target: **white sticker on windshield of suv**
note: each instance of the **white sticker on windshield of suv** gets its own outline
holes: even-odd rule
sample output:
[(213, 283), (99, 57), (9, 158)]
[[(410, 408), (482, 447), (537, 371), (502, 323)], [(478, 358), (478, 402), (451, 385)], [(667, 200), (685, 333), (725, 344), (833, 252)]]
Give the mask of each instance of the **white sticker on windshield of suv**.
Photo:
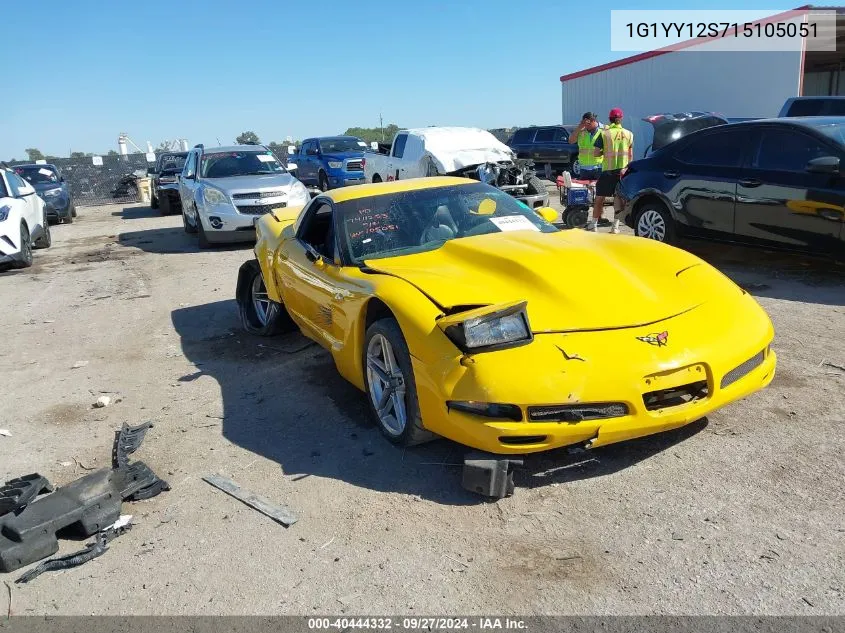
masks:
[(358, 145), (363, 147), (367, 147), (367, 143), (366, 143), (362, 141), (357, 141)]
[(258, 153), (257, 158), (260, 162), (268, 163), (269, 162), (275, 162), (275, 158), (271, 155), (263, 154), (259, 154)]
[(528, 218), (520, 215), (515, 215), (513, 216), (507, 216), (503, 217), (489, 218), (490, 221), (499, 228), (499, 230), (504, 232), (509, 231), (530, 230), (539, 232), (539, 228), (532, 223)]
[(38, 170), (40, 174), (47, 176), (53, 176), (53, 172), (51, 170), (44, 168), (42, 168)]

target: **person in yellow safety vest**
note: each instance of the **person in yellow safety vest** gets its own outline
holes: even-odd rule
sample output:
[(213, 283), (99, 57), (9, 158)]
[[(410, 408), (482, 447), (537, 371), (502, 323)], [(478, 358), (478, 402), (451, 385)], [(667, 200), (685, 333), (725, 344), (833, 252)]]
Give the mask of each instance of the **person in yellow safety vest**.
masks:
[(602, 127), (598, 121), (596, 114), (587, 111), (582, 117), (580, 124), (569, 136), (569, 144), (578, 144), (578, 170), (572, 169), (572, 175), (582, 179), (597, 180), (600, 172), (601, 158), (594, 153), (596, 140), (601, 134)]
[[(619, 108), (613, 108), (609, 114), (610, 124), (603, 129), (595, 144), (595, 155), (602, 157), (602, 171), (596, 185), (596, 195), (593, 211), (593, 219), (587, 223), (586, 230), (595, 231), (603, 212), (606, 197), (613, 196), (615, 215), (621, 211), (621, 201), (615, 194), (617, 185), (621, 177), (625, 172), (629, 163), (633, 160), (633, 132), (622, 128), (623, 111)], [(614, 220), (612, 232), (618, 233), (618, 220)]]

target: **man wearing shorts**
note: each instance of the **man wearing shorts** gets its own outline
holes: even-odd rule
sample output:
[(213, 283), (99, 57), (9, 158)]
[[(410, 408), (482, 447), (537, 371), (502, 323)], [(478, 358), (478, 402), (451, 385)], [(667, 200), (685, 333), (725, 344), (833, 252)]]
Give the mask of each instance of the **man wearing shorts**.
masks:
[[(609, 196), (614, 196), (614, 209), (617, 214), (621, 211), (621, 201), (615, 194), (617, 184), (627, 168), (628, 164), (633, 160), (633, 136), (632, 132), (622, 127), (623, 112), (620, 108), (613, 108), (609, 114), (609, 124), (602, 131), (601, 135), (595, 141), (595, 154), (602, 157), (602, 170), (596, 185), (596, 194), (593, 211), (593, 219), (589, 221), (585, 228), (589, 231), (595, 231), (599, 221), (602, 217), (605, 199)], [(614, 222), (614, 233), (618, 231), (618, 224)]]

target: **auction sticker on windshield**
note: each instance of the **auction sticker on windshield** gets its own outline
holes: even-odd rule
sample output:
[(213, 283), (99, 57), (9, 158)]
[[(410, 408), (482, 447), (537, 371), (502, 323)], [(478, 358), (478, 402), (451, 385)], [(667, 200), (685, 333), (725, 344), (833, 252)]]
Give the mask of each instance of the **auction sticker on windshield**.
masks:
[(276, 159), (271, 155), (263, 154), (259, 154), (258, 153), (257, 158), (260, 162), (275, 162)]
[(489, 218), (491, 222), (499, 228), (499, 230), (504, 232), (509, 231), (526, 230), (539, 231), (538, 227), (534, 225), (531, 221), (523, 216), (516, 215), (514, 216), (509, 216), (493, 218)]

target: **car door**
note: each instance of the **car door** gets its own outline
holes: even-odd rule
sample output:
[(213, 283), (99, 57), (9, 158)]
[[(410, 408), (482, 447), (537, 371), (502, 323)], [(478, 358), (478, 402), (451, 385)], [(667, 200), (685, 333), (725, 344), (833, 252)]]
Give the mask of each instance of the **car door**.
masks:
[(317, 146), (316, 141), (312, 140), (308, 140), (303, 143), (301, 150), (302, 159), (301, 162), (300, 172), (301, 180), (304, 178), (303, 182), (310, 184), (315, 184), (317, 170), (316, 170)]
[(387, 161), (387, 169), (386, 180), (390, 181), (399, 179), (402, 164), (408, 137), (408, 133), (400, 133), (395, 138), (391, 150), (391, 154)]
[(708, 130), (694, 134), (680, 144), (663, 163), (664, 170), (662, 174), (664, 181), (662, 190), (674, 204), (677, 221), (685, 226), (686, 231), (695, 234), (719, 236), (734, 233), (735, 205), (738, 181), (742, 174), (742, 166), (750, 134), (745, 127)]
[(332, 201), (324, 196), (314, 199), (304, 213), (293, 238), (279, 252), (281, 291), (283, 301), (292, 318), (299, 324), (306, 333), (329, 349), (338, 343), (338, 325), (335, 321), (336, 306), (347, 296), (341, 289), (341, 261), (336, 246), (334, 209)]
[(845, 156), (840, 148), (809, 133), (790, 126), (758, 126), (753, 139), (747, 177), (740, 180), (737, 192), (736, 225), (737, 234), (754, 241), (760, 241), (783, 247), (823, 252), (841, 249), (840, 237), (845, 219), (845, 183), (839, 174), (813, 173), (807, 169), (809, 161), (829, 156), (837, 158), (845, 165)]
[(530, 158), (539, 165), (552, 162), (554, 137), (556, 130), (552, 127), (544, 127), (537, 130), (531, 152)]

